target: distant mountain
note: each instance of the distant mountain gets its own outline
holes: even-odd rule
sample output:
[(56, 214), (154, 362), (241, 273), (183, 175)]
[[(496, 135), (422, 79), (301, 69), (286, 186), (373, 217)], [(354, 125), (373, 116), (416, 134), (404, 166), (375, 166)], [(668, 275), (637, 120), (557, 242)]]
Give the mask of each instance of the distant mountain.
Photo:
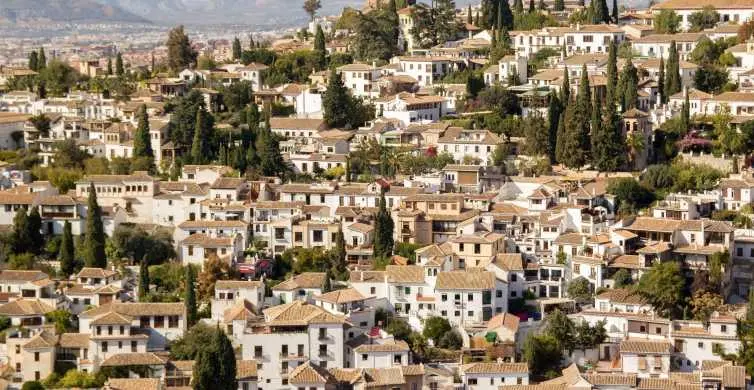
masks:
[[(157, 23), (168, 24), (247, 24), (261, 27), (278, 26), (284, 27), (301, 25), (308, 17), (302, 8), (304, 0), (96, 0), (101, 3), (117, 7)], [(323, 9), (318, 12), (323, 15), (338, 14), (344, 6), (362, 7), (364, 0), (322, 0)]]
[(94, 0), (0, 0), (0, 23), (13, 23), (38, 20), (46, 20), (60, 22), (126, 22), (137, 23), (148, 22), (148, 20), (125, 10), (113, 4), (103, 4)]

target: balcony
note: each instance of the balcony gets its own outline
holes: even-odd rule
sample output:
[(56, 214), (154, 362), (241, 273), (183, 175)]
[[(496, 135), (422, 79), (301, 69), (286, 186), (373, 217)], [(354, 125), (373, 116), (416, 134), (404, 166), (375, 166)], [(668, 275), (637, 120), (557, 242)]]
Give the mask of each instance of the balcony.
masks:
[(299, 354), (289, 353), (285, 353), (281, 352), (279, 356), (281, 360), (286, 361), (297, 361), (306, 360), (307, 358), (308, 357), (304, 356), (303, 352)]
[(318, 340), (321, 341), (328, 341), (332, 338), (330, 336), (325, 334), (326, 335), (321, 334), (318, 336)]
[(40, 216), (44, 219), (67, 218), (74, 218), (75, 216), (73, 212), (51, 212), (43, 211)]
[(320, 350), (318, 353), (318, 357), (322, 359), (327, 359), (332, 358), (333, 354), (328, 351), (324, 351)]

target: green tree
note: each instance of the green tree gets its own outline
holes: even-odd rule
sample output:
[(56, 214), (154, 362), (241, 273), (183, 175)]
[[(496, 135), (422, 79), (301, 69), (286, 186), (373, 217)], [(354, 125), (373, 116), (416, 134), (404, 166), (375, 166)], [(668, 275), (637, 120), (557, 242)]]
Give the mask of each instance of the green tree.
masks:
[(28, 217), (27, 221), (27, 225), (28, 231), (27, 235), (29, 238), (32, 246), (30, 252), (36, 254), (40, 254), (44, 247), (45, 242), (44, 238), (42, 234), (42, 222), (38, 207), (33, 207)]
[(199, 353), (212, 343), (215, 335), (215, 328), (200, 322), (189, 328), (179, 339), (171, 343), (170, 350), (170, 358), (173, 360), (196, 360)]
[(116, 75), (120, 77), (121, 75), (122, 77), (125, 73), (124, 64), (123, 60), (122, 55), (119, 51), (116, 55), (115, 72)]
[(390, 213), (387, 209), (384, 191), (380, 196), (379, 210), (375, 220), (375, 232), (373, 250), (374, 258), (386, 258), (392, 255), (394, 241), (393, 237), (394, 223)]
[(580, 168), (589, 161), (590, 151), (590, 118), (592, 113), (591, 102), (591, 89), (585, 64), (582, 68), (582, 74), (579, 86), (579, 90), (576, 100), (575, 108), (570, 105), (566, 111), (566, 123), (563, 161), (560, 161), (570, 168)]
[(566, 112), (564, 111), (560, 113), (560, 117), (558, 121), (558, 126), (556, 136), (556, 147), (555, 151), (556, 161), (562, 163), (567, 157), (565, 156), (566, 152), (566, 139), (567, 135), (566, 130)]
[(548, 112), (548, 142), (549, 158), (553, 164), (556, 160), (557, 143), (559, 123), (562, 109), (561, 103), (555, 93), (551, 91), (549, 95)]
[(85, 253), (84, 259), (87, 267), (105, 268), (107, 261), (105, 251), (105, 240), (106, 240), (102, 218), (102, 211), (97, 201), (96, 191), (93, 183), (90, 183), (88, 194), (86, 224), (86, 232), (84, 245)]
[(106, 74), (109, 76), (113, 75), (114, 71), (113, 72), (113, 67), (112, 58), (110, 57), (108, 57), (107, 63)]
[(583, 277), (578, 277), (569, 282), (567, 290), (568, 296), (578, 301), (582, 302), (586, 302), (592, 299), (593, 295), (593, 287), (587, 279)]
[(638, 71), (630, 59), (628, 59), (620, 75), (618, 82), (618, 101), (621, 107), (621, 110), (624, 112), (636, 107), (638, 103)]
[(586, 321), (582, 321), (574, 326), (575, 335), (574, 347), (584, 352), (589, 349), (592, 349), (597, 347), (607, 339), (607, 333), (605, 327), (606, 322), (603, 320), (592, 326)]
[(214, 331), (211, 343), (200, 350), (197, 355), (193, 369), (193, 376), (192, 385), (194, 390), (237, 390), (236, 373), (236, 361), (232, 346), (226, 335), (217, 327)]
[(68, 310), (62, 309), (58, 309), (45, 314), (46, 319), (48, 323), (54, 323), (56, 333), (59, 334), (70, 332), (74, 329), (72, 318), (73, 318), (73, 314)]
[(606, 77), (606, 91), (605, 102), (608, 113), (610, 111), (610, 105), (615, 106), (617, 92), (616, 90), (618, 81), (617, 60), (617, 48), (614, 42), (611, 42), (609, 47)]
[(263, 175), (268, 176), (281, 176), (287, 173), (289, 168), (283, 159), (280, 151), (278, 137), (272, 133), (269, 127), (269, 123), (267, 123), (264, 129), (261, 129), (259, 137), (257, 137), (256, 150), (259, 156), (260, 162), (259, 167)]
[(664, 317), (671, 317), (681, 312), (684, 297), (683, 290), (686, 282), (681, 274), (679, 264), (672, 261), (656, 263), (651, 269), (643, 274), (636, 287), (637, 292), (649, 302), (654, 307), (658, 314)]
[(313, 21), (315, 17), (318, 10), (322, 7), (321, 5), (321, 1), (319, 0), (305, 0), (304, 3), (303, 8), (305, 11), (309, 16), (311, 21)]
[(455, 37), (460, 28), (455, 16), (455, 2), (451, 0), (434, 0), (430, 6), (424, 3), (419, 3), (414, 7), (413, 16), (413, 25), (410, 31), (414, 39), (415, 44), (422, 48), (429, 48), (450, 40)]
[(727, 70), (716, 66), (707, 65), (699, 68), (694, 76), (694, 85), (700, 90), (713, 94), (718, 94), (724, 90), (728, 84), (729, 80), (729, 75)]
[(190, 156), (191, 160), (194, 164), (203, 164), (206, 160), (206, 156), (209, 156), (207, 139), (208, 135), (206, 130), (205, 111), (203, 107), (197, 111)]
[(168, 53), (167, 63), (168, 67), (173, 73), (177, 73), (193, 64), (196, 60), (197, 54), (193, 49), (188, 36), (184, 31), (184, 27), (181, 25), (170, 30), (166, 44)]
[(242, 49), (240, 39), (237, 37), (235, 37), (232, 44), (232, 59), (235, 60), (239, 60), (241, 59)]
[(659, 13), (655, 14), (653, 24), (655, 32), (659, 34), (674, 34), (678, 32), (682, 18), (674, 11), (669, 9), (662, 9)]
[(322, 98), (322, 106), (324, 113), (323, 117), (327, 125), (331, 127), (344, 127), (352, 125), (351, 112), (351, 97), (348, 90), (344, 84), (341, 75), (334, 70), (331, 70), (327, 88)]
[(75, 250), (70, 221), (66, 220), (64, 226), (63, 233), (59, 250), (58, 256), (60, 263), (61, 272), (67, 277), (74, 273), (76, 264), (74, 256)]
[(43, 47), (40, 47), (39, 51), (38, 52), (38, 70), (41, 70), (46, 68), (48, 64), (46, 57), (46, 55)]
[(590, 2), (593, 6), (594, 15), (593, 19), (598, 23), (610, 23), (610, 15), (608, 7), (606, 0), (595, 0)]
[(33, 249), (32, 244), (33, 246), (32, 240), (29, 234), (29, 228), (28, 213), (25, 207), (18, 208), (14, 217), (13, 224), (14, 226), (11, 241), (12, 252), (17, 254), (31, 252)]
[(316, 54), (318, 67), (319, 70), (326, 68), (326, 58), (327, 54), (326, 47), (324, 32), (321, 26), (318, 23), (317, 27), (314, 42), (314, 50)]
[[(42, 84), (46, 94), (54, 96), (63, 96), (69, 92), (76, 85), (78, 78), (76, 71), (69, 65), (57, 59), (52, 59), (46, 67), (41, 67), (38, 79)], [(39, 95), (43, 95), (40, 91)]]
[(433, 342), (437, 344), (443, 336), (447, 333), (451, 331), (451, 326), (449, 322), (445, 317), (434, 316), (429, 318), (424, 321), (423, 336), (429, 339), (433, 340)]
[(28, 381), (24, 383), (21, 390), (45, 390), (45, 387), (38, 381)]
[(439, 340), (438, 345), (442, 348), (453, 350), (459, 350), (463, 345), (463, 340), (461, 334), (456, 330), (450, 330), (443, 335)]
[(395, 339), (407, 341), (412, 332), (411, 328), (404, 320), (397, 318), (387, 320), (389, 321), (386, 330), (389, 334), (393, 335)]
[(195, 277), (191, 266), (187, 266), (185, 269), (185, 273), (186, 285), (184, 295), (184, 302), (186, 309), (186, 320), (189, 327), (194, 326), (198, 320), (196, 296)]
[(632, 178), (618, 178), (612, 180), (608, 183), (607, 192), (615, 197), (616, 204), (621, 212), (626, 212), (630, 213), (637, 210), (648, 206), (654, 199), (653, 193)]
[(619, 23), (619, 12), (617, 2), (617, 0), (613, 0), (612, 5), (612, 16), (611, 14), (612, 23), (617, 24)]
[(666, 64), (664, 93), (669, 97), (681, 91), (682, 87), (680, 75), (680, 63), (675, 40), (672, 40), (670, 46), (668, 54), (668, 60)]
[(38, 58), (38, 54), (36, 50), (32, 50), (29, 55), (28, 60), (28, 66), (30, 70), (34, 71), (38, 71), (39, 67)]
[(149, 268), (149, 263), (146, 257), (141, 260), (140, 264), (139, 279), (139, 299), (142, 300), (148, 295), (150, 290), (149, 285), (150, 285)]
[(345, 239), (342, 230), (339, 230), (336, 237), (336, 246), (332, 252), (333, 256), (332, 263), (331, 272), (337, 280), (346, 280), (349, 275), (347, 264), (347, 256)]
[(560, 366), (562, 358), (562, 350), (557, 339), (549, 335), (538, 335), (531, 333), (526, 340), (523, 349), (524, 360), (527, 362), (533, 376), (540, 378), (544, 377), (548, 372), (557, 370)]
[(657, 80), (658, 95), (659, 95), (661, 104), (667, 104), (667, 94), (665, 91), (665, 70), (664, 59), (665, 58), (661, 57), (659, 63), (658, 79)]
[(699, 11), (692, 13), (689, 17), (689, 21), (690, 25), (689, 32), (698, 32), (707, 29), (714, 28), (720, 20), (720, 14), (716, 10), (714, 6), (710, 5), (706, 5)]
[(321, 290), (322, 290), (322, 293), (326, 293), (329, 292), (333, 290), (332, 283), (332, 276), (330, 272), (330, 271), (329, 267), (326, 271)]
[(138, 119), (138, 123), (136, 131), (134, 135), (133, 152), (133, 157), (144, 157), (153, 158), (154, 156), (151, 143), (149, 118), (148, 117), (147, 108), (145, 104), (142, 104), (137, 113)]
[(574, 348), (575, 327), (573, 322), (565, 313), (557, 309), (547, 315), (545, 325), (544, 334), (548, 335), (557, 340), (560, 350), (571, 352)]
[(526, 117), (523, 122), (524, 132), (526, 139), (526, 152), (531, 156), (538, 156), (545, 155), (549, 156), (550, 152), (550, 136), (544, 118), (538, 113), (533, 113)]
[(633, 285), (633, 281), (630, 272), (624, 268), (620, 268), (613, 276), (614, 284), (614, 288), (624, 288)]

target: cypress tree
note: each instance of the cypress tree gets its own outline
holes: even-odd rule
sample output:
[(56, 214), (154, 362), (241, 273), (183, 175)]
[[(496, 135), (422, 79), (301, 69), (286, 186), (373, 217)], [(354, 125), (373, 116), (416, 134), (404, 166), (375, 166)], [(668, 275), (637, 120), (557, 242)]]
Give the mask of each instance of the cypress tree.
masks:
[(39, 50), (38, 59), (37, 70), (41, 70), (46, 68), (47, 62), (45, 52), (43, 47), (42, 46)]
[(544, 0), (539, 0), (538, 4), (538, 8), (540, 11), (544, 11), (548, 8), (547, 7), (545, 3)]
[(623, 112), (624, 112), (636, 107), (638, 102), (638, 72), (636, 68), (632, 63), (630, 59), (628, 59), (621, 73), (619, 80), (619, 94), (618, 98)]
[(569, 78), (568, 69), (566, 66), (564, 69), (563, 81), (562, 82), (560, 94), (560, 101), (563, 106), (568, 106), (570, 102), (570, 96), (571, 94)]
[(534, 0), (529, 0), (529, 7), (528, 12), (530, 13), (534, 13), (536, 9)]
[(350, 93), (344, 84), (341, 76), (333, 69), (330, 73), (327, 89), (322, 98), (323, 118), (329, 127), (344, 127), (350, 123), (352, 113), (349, 111), (351, 98)]
[(613, 172), (620, 167), (625, 150), (622, 146), (622, 135), (616, 115), (615, 105), (608, 105), (604, 120), (601, 118), (600, 105), (595, 96), (592, 120), (592, 136), (591, 140), (592, 154), (592, 165), (599, 171)]
[(122, 55), (120, 52), (116, 54), (116, 56), (115, 71), (117, 76), (122, 76), (125, 74), (124, 65), (122, 57)]
[(618, 77), (617, 68), (617, 54), (616, 45), (612, 41), (609, 48), (607, 67), (606, 96), (606, 104), (615, 106), (616, 94), (616, 90)]
[(557, 142), (560, 114), (561, 116), (561, 104), (557, 96), (554, 92), (550, 92), (549, 96), (548, 115), (548, 124), (549, 146), (549, 156), (551, 163), (556, 161)]
[(314, 51), (317, 57), (317, 61), (318, 69), (323, 69), (326, 65), (326, 57), (327, 53), (324, 33), (322, 27), (318, 24), (317, 26), (314, 43)]
[(85, 263), (87, 267), (105, 268), (107, 264), (107, 260), (105, 252), (105, 236), (102, 218), (102, 211), (97, 201), (97, 197), (94, 184), (90, 183), (87, 206), (86, 234), (85, 239)]
[(658, 93), (660, 100), (660, 104), (664, 104), (667, 103), (667, 97), (664, 89), (665, 85), (665, 71), (664, 60), (661, 56), (659, 63), (658, 80), (657, 82), (658, 86)]
[(278, 139), (271, 131), (268, 124), (266, 124), (265, 128), (260, 130), (260, 134), (257, 140), (256, 150), (259, 157), (260, 163), (259, 165), (262, 173), (265, 176), (279, 176), (286, 172), (286, 165), (280, 152)]
[(61, 272), (67, 277), (74, 273), (75, 269), (75, 261), (74, 257), (75, 251), (71, 225), (67, 219), (65, 222), (58, 255)]
[(330, 269), (327, 269), (325, 273), (325, 277), (323, 283), (322, 289), (322, 293), (326, 293), (332, 291), (332, 280), (331, 282), (332, 277)]
[(255, 43), (253, 38), (253, 34), (250, 33), (249, 36), (249, 50), (254, 50), (255, 48)]
[(137, 114), (138, 118), (138, 123), (136, 131), (134, 135), (133, 152), (134, 157), (146, 157), (153, 158), (154, 155), (151, 143), (149, 119), (148, 118), (147, 108), (145, 104), (142, 104)]
[(106, 74), (109, 75), (113, 75), (113, 67), (112, 58), (108, 57), (107, 63)]
[(217, 378), (217, 382), (216, 387), (212, 390), (237, 390), (238, 388), (236, 377), (236, 360), (234, 351), (231, 343), (227, 336), (218, 326), (216, 329), (215, 343), (217, 352), (217, 368), (216, 372)]
[(241, 57), (242, 50), (241, 45), (241, 43), (238, 37), (235, 37), (232, 44), (232, 59), (235, 60), (239, 60)]
[(472, 25), (473, 23), (473, 18), (471, 5), (469, 3), (467, 10), (467, 24)]
[(566, 141), (565, 120), (566, 122), (565, 115), (567, 109), (566, 105), (566, 110), (562, 111), (558, 120), (557, 134), (555, 154), (556, 154), (556, 159), (558, 163), (562, 163), (565, 159), (565, 145)]
[(666, 67), (665, 78), (666, 78), (664, 90), (668, 97), (681, 91), (681, 84), (679, 68), (679, 59), (675, 40), (673, 40), (670, 45)]
[(598, 23), (610, 23), (610, 16), (608, 7), (607, 0), (591, 0), (594, 5), (595, 18)]
[(37, 207), (32, 207), (27, 220), (27, 228), (28, 230), (27, 235), (29, 238), (31, 245), (29, 252), (36, 254), (41, 253), (45, 243), (44, 238), (41, 232), (42, 226), (42, 222), (41, 217), (39, 211)]
[(146, 254), (142, 259), (140, 263), (139, 282), (139, 296), (140, 300), (143, 300), (149, 292), (149, 285), (150, 281), (148, 268), (149, 264)]
[(393, 232), (394, 224), (390, 213), (387, 209), (383, 190), (380, 197), (379, 210), (375, 222), (375, 227), (374, 248), (373, 252), (375, 258), (385, 258), (392, 255), (393, 245)]
[(475, 15), (475, 18), (474, 25), (478, 27), (480, 26), (480, 14), (478, 10)]
[(590, 141), (590, 118), (592, 113), (591, 102), (591, 90), (587, 71), (585, 65), (583, 65), (581, 79), (574, 109), (569, 105), (566, 111), (566, 134), (563, 153), (564, 153), (564, 159), (563, 163), (568, 167), (578, 169), (587, 163), (589, 159)]
[(36, 50), (32, 50), (30, 54), (29, 53), (28, 64), (29, 69), (33, 71), (37, 71), (38, 69), (38, 54)]
[[(513, 14), (511, 11), (510, 6), (507, 0), (499, 0), (499, 19), (501, 22), (496, 26), (499, 28), (505, 28), (508, 30), (512, 30), (514, 26), (514, 19)], [(523, 0), (517, 0), (520, 2)]]
[(690, 125), (690, 111), (689, 98), (688, 93), (686, 93), (684, 103), (682, 104), (682, 108), (680, 117), (681, 125), (681, 130), (684, 134), (688, 132)]
[(197, 321), (198, 317), (197, 310), (196, 296), (195, 285), (195, 280), (193, 271), (190, 266), (185, 267), (186, 288), (184, 294), (184, 302), (186, 310), (186, 320), (189, 327), (193, 326)]
[(332, 273), (337, 279), (342, 280), (346, 279), (348, 276), (347, 260), (346, 257), (347, 256), (345, 239), (342, 230), (339, 230), (336, 237), (336, 246), (334, 254), (332, 269)]
[(235, 354), (230, 341), (223, 331), (218, 326), (215, 329), (210, 343), (200, 347), (193, 368), (193, 374), (192, 385), (194, 390), (237, 390), (236, 373), (236, 363)]
[(612, 5), (612, 20), (614, 24), (618, 24), (619, 20), (619, 14), (618, 9), (617, 0), (613, 0)]
[(29, 235), (29, 224), (27, 210), (25, 207), (20, 207), (16, 212), (14, 219), (14, 230), (13, 230), (11, 246), (14, 253), (19, 254), (33, 251), (31, 238)]
[(206, 135), (204, 131), (205, 124), (204, 109), (202, 106), (197, 112), (195, 123), (195, 126), (190, 156), (191, 160), (194, 164), (202, 164), (205, 160), (205, 148)]

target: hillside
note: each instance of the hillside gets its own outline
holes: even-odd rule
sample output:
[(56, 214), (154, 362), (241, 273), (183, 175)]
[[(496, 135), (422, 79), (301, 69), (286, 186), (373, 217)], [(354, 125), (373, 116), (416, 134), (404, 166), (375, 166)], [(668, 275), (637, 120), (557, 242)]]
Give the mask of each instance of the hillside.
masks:
[(106, 5), (93, 0), (1, 0), (0, 5), (0, 23), (13, 23), (35, 21), (78, 22), (128, 22), (135, 23), (148, 22), (145, 18), (138, 16), (115, 5)]

